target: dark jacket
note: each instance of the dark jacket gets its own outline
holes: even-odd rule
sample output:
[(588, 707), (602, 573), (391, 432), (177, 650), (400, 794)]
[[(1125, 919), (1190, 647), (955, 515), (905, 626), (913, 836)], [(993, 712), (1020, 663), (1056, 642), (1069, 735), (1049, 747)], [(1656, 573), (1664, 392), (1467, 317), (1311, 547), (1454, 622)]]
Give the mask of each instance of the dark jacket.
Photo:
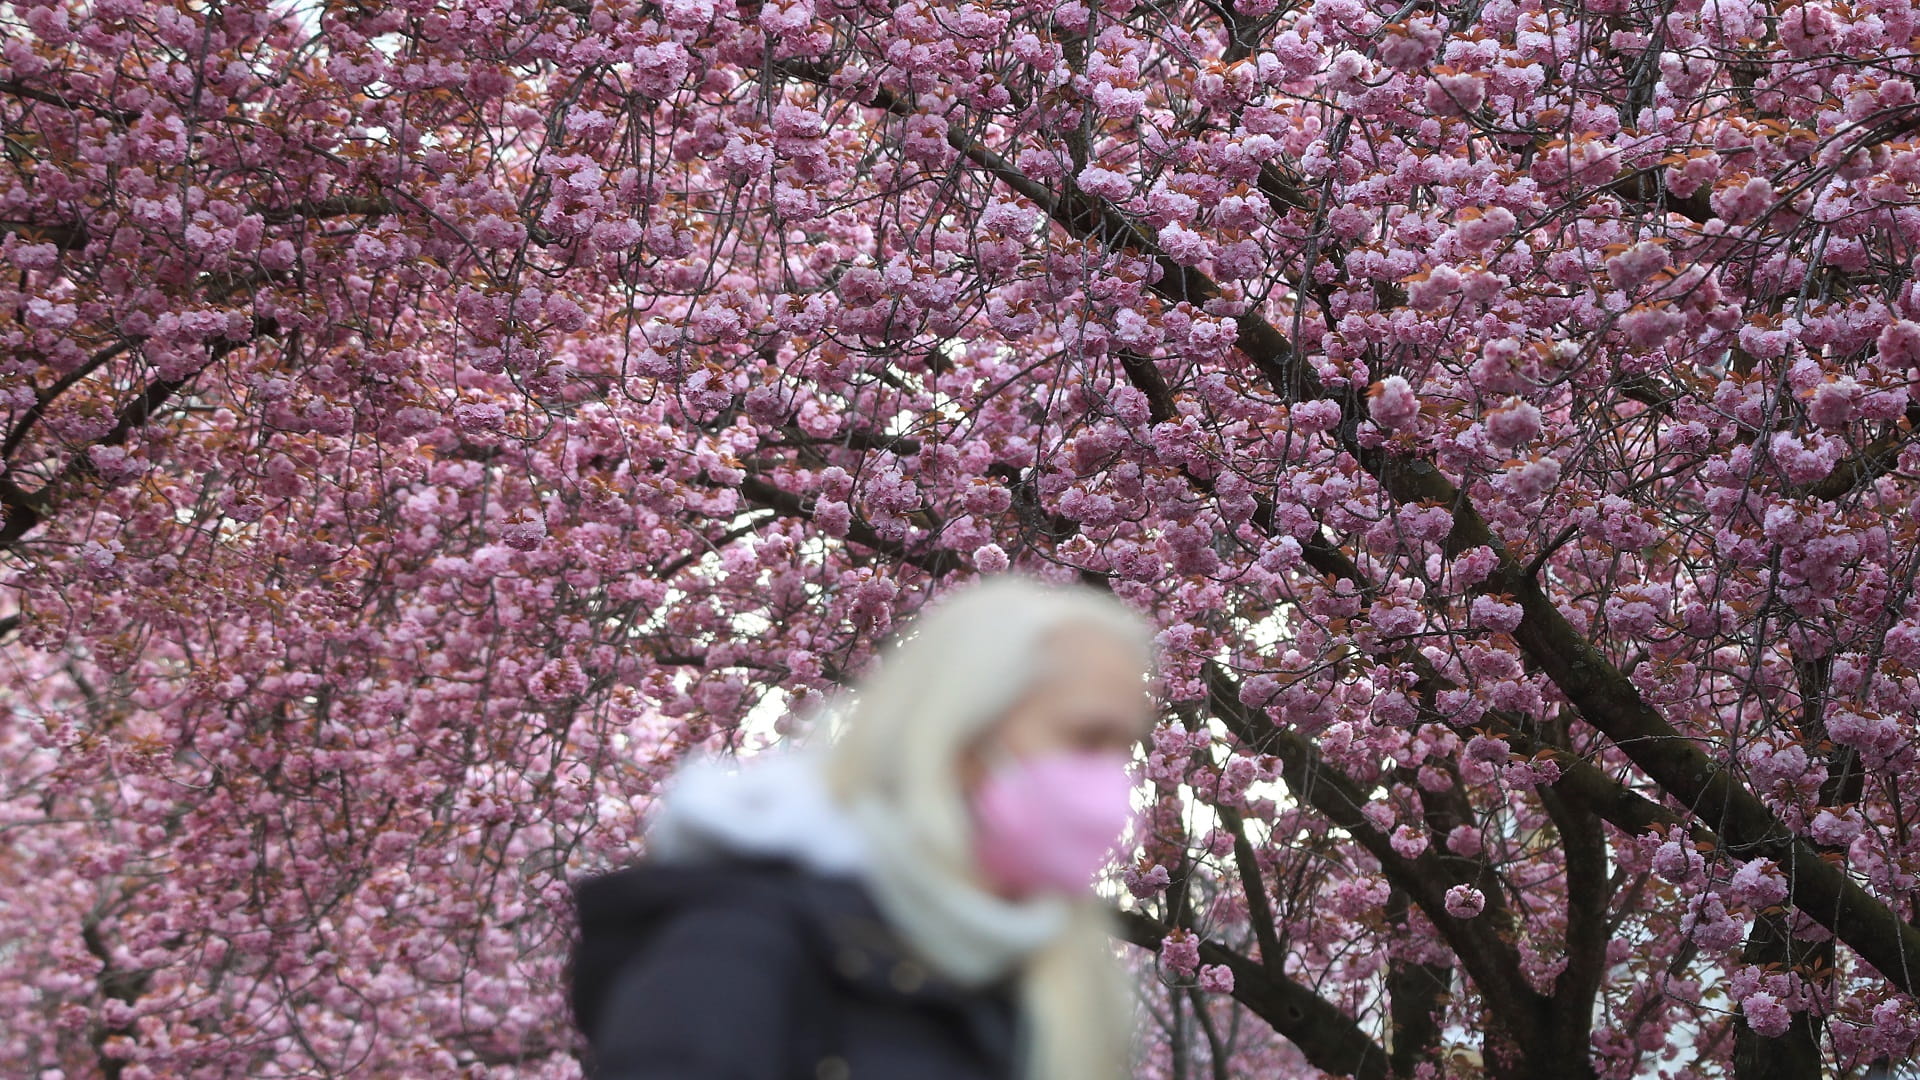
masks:
[(587, 880), (574, 889), (581, 928), (571, 970), (574, 1017), (592, 1044), (589, 1075), (599, 1080), (1013, 1080), (1014, 1011), (1006, 986), (971, 992), (930, 973), (885, 926), (864, 889), (852, 880), (821, 877), (772, 863), (640, 866)]

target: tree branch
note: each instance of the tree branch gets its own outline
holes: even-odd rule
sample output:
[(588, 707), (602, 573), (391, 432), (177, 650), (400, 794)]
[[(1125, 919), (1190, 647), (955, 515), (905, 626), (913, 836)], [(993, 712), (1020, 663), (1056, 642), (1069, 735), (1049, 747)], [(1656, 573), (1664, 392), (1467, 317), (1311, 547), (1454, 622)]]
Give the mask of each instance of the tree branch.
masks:
[(1245, 821), (1239, 813), (1227, 807), (1216, 807), (1216, 812), (1233, 834), (1236, 869), (1241, 879), (1242, 892), (1247, 901), (1249, 918), (1260, 950), (1260, 962), (1272, 973), (1279, 973), (1284, 967), (1284, 951), (1280, 945), (1276, 930), (1277, 923), (1262, 873), (1259, 868), (1255, 851), (1246, 833)]
[[(1420, 1064), (1430, 1059), (1439, 1046), (1443, 1032), (1438, 1014), (1451, 990), (1453, 970), (1449, 965), (1416, 963), (1399, 956), (1389, 958), (1386, 982), (1391, 1029), (1390, 1064), (1395, 1077), (1411, 1080), (1417, 1075)], [(1405, 891), (1396, 888), (1391, 891), (1387, 907), (1387, 918), (1400, 922), (1406, 921), (1410, 906)]]
[(1538, 795), (1560, 837), (1565, 864), (1566, 886), (1565, 954), (1567, 962), (1556, 983), (1553, 1035), (1562, 1053), (1590, 1053), (1595, 998), (1607, 971), (1606, 949), (1612, 934), (1607, 919), (1613, 892), (1608, 873), (1607, 845), (1601, 825), (1585, 806), (1576, 805), (1550, 786), (1539, 789)]
[[(847, 529), (846, 539), (890, 558), (916, 566), (934, 577), (940, 577), (964, 565), (957, 553), (942, 549), (920, 552), (910, 550), (903, 544), (883, 538), (867, 523), (856, 518)], [(758, 475), (750, 474), (738, 485), (742, 495), (757, 506), (776, 511), (785, 516), (812, 520), (813, 510), (801, 496), (777, 487)]]
[[(24, 536), (58, 509), (67, 488), (94, 468), (85, 448), (74, 453), (56, 478), (30, 493), (18, 487), (9, 476), (0, 477), (0, 512), (4, 512), (4, 521), (0, 521), (0, 551), (11, 550)], [(221, 341), (210, 349), (207, 362), (178, 379), (155, 379), (122, 408), (112, 429), (87, 446), (113, 447), (122, 444), (137, 429), (145, 425), (158, 410), (181, 389), (189, 385), (204, 370), (233, 351), (278, 332), (278, 324), (270, 318), (255, 317), (252, 336), (246, 339)]]
[[(1570, 624), (1534, 578), (1527, 577), (1466, 497), (1430, 461), (1397, 457), (1380, 448), (1360, 446), (1357, 429), (1366, 412), (1364, 397), (1350, 386), (1332, 392), (1303, 364), (1283, 335), (1262, 317), (1250, 313), (1239, 318), (1237, 346), (1265, 376), (1271, 389), (1287, 401), (1332, 397), (1344, 414), (1339, 433), (1345, 448), (1396, 502), (1455, 507), (1449, 550), (1460, 551), (1483, 545), (1497, 553), (1498, 566), (1476, 589), (1477, 593), (1513, 595), (1525, 614), (1512, 637), (1590, 723), (1623, 750), (1653, 781), (1689, 808), (1698, 820), (1716, 822), (1732, 844), (1749, 854), (1770, 856), (1792, 880), (1800, 909), (1834, 933), (1907, 994), (1920, 992), (1920, 931), (1793, 835), (1761, 802), (1646, 703), (1626, 676)], [(1073, 235), (1114, 245), (1141, 237), (1138, 231), (1102, 209), (1094, 214), (1064, 212), (1049, 199), (1042, 203)], [(1198, 306), (1219, 295), (1217, 287), (1196, 271), (1177, 266), (1152, 287), (1157, 293)], [(954, 129), (948, 138), (963, 140), (968, 157), (1022, 193), (1036, 185)]]
[(50, 243), (63, 252), (84, 248), (92, 239), (83, 222), (38, 223), (15, 220), (0, 221), (0, 231), (16, 234), (29, 243)]
[(1380, 864), (1384, 874), (1403, 889), (1445, 939), (1487, 999), (1490, 1009), (1528, 1045), (1537, 1043), (1546, 1014), (1546, 999), (1533, 990), (1522, 974), (1517, 951), (1495, 929), (1504, 919), (1504, 898), (1498, 889), (1486, 893), (1487, 909), (1480, 918), (1460, 919), (1446, 910), (1445, 893), (1451, 885), (1469, 883), (1456, 876), (1431, 848), (1412, 858), (1402, 857), (1361, 812), (1369, 799), (1344, 774), (1325, 764), (1312, 740), (1292, 730), (1256, 722), (1239, 701), (1237, 683), (1216, 665), (1208, 664), (1209, 707), (1235, 737), (1256, 751), (1274, 753), (1281, 761), (1282, 778), (1295, 799), (1317, 811), (1350, 834)]
[[(1313, 1066), (1325, 1072), (1368, 1080), (1389, 1080), (1386, 1053), (1354, 1020), (1301, 984), (1281, 975), (1270, 974), (1266, 966), (1203, 937), (1199, 945), (1202, 963), (1226, 966), (1234, 975), (1234, 998), (1300, 1049)], [(1125, 910), (1118, 913), (1121, 939), (1150, 951), (1157, 951), (1169, 929), (1143, 913)]]
[(73, 101), (54, 92), (30, 86), (17, 79), (0, 80), (0, 92), (21, 98), (69, 110), (82, 108), (117, 121), (123, 125), (135, 123), (142, 114), (136, 110), (123, 110), (105, 107), (88, 101)]
[(339, 196), (319, 200), (303, 201), (284, 207), (255, 206), (251, 208), (267, 225), (279, 225), (305, 219), (322, 219), (345, 216), (377, 216), (393, 214), (397, 211), (395, 204), (386, 198), (375, 196)]
[[(1656, 783), (1701, 821), (1716, 823), (1731, 850), (1746, 857), (1770, 857), (1791, 882), (1795, 905), (1838, 937), (1902, 991), (1911, 994), (1920, 989), (1920, 932), (1783, 825), (1757, 797), (1646, 702), (1625, 674), (1578, 632), (1534, 579), (1526, 578), (1468, 501), (1449, 497), (1440, 504), (1456, 506), (1453, 543), (1458, 550), (1485, 544), (1498, 553), (1499, 564), (1478, 591), (1511, 595), (1525, 613), (1512, 637), (1593, 727), (1602, 732)], [(1425, 474), (1387, 470), (1390, 493), (1403, 502), (1455, 491), (1431, 466)]]
[(96, 352), (85, 361), (44, 390), (36, 393), (34, 404), (28, 408), (14, 428), (0, 445), (0, 458), (9, 458), (44, 414), (46, 409), (68, 389), (135, 344), (135, 339), (125, 338)]
[(1827, 477), (1805, 487), (1802, 492), (1805, 496), (1826, 501), (1836, 501), (1863, 487), (1896, 468), (1903, 448), (1920, 430), (1920, 405), (1910, 405), (1901, 419), (1904, 431), (1899, 424), (1852, 455), (1837, 463)]

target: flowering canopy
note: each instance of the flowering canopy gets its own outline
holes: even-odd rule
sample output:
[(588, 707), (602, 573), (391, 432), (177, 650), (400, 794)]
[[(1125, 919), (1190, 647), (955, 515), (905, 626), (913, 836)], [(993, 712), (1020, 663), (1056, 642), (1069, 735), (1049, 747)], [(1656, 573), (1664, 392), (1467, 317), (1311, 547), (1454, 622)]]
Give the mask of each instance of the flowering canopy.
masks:
[(888, 627), (948, 582), (1013, 566), (1105, 585), (1161, 622), (1169, 716), (1143, 769), (1159, 801), (1123, 923), (1164, 981), (1150, 1070), (1308, 1068), (1339, 1076), (1816, 1076), (1907, 1056), (1920, 1036), (1915, 751), (1920, 712), (1920, 302), (1915, 10), (1910, 0), (1493, 0), (1455, 4), (1353, 0), (318, 0), (12, 0), (0, 9), (0, 495), (7, 709), (0, 741), (0, 1072), (145, 1075), (578, 1074), (559, 988), (569, 877), (627, 856), (645, 793), (683, 749), (738, 743), (749, 711), (805, 699), (858, 671)]

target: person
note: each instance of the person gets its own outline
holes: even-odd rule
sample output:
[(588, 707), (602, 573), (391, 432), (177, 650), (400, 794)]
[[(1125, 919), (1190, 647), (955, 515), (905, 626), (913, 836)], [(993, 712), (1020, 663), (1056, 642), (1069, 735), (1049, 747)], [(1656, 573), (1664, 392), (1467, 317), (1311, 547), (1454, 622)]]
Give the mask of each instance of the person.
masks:
[(589, 1076), (613, 1080), (1115, 1080), (1127, 1074), (1133, 998), (1111, 942), (1108, 912), (1091, 883), (1132, 821), (1130, 759), (1155, 719), (1149, 683), (1155, 660), (1151, 625), (1114, 597), (1084, 586), (1054, 587), (1011, 574), (971, 585), (939, 599), (883, 655), (876, 672), (857, 686), (829, 741), (760, 754), (729, 767), (712, 760), (686, 766), (667, 786), (647, 821), (645, 860), (575, 887), (580, 927), (572, 963), (573, 1012), (589, 1044)]

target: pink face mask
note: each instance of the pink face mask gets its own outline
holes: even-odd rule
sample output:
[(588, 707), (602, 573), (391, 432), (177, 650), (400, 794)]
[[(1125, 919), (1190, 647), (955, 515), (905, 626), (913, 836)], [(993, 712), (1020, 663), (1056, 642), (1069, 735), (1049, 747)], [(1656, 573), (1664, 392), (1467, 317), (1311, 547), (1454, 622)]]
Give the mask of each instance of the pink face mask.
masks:
[(975, 859), (989, 880), (1009, 895), (1017, 897), (1045, 891), (1068, 893), (1085, 892), (1133, 817), (1127, 754), (1114, 752), (1059, 752), (1003, 762), (991, 770), (972, 796)]

